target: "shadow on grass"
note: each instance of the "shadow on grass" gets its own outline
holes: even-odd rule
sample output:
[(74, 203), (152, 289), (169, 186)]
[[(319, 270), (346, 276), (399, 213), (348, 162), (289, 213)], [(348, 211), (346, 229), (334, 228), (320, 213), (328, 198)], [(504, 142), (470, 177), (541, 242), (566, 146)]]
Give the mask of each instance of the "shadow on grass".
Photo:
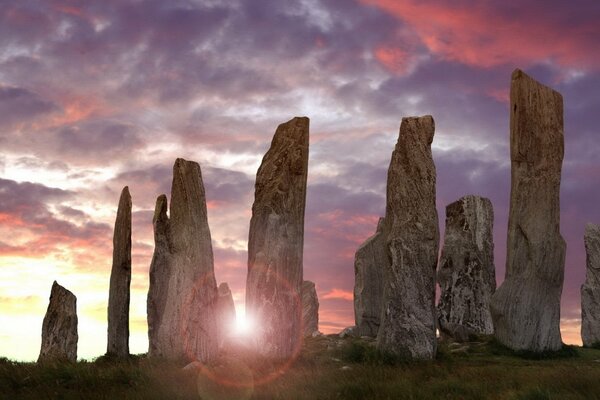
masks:
[(500, 343), (495, 337), (490, 337), (487, 346), (491, 355), (502, 356), (515, 357), (530, 360), (549, 360), (556, 359), (575, 358), (580, 357), (576, 346), (563, 344), (561, 349), (554, 351), (547, 351), (539, 352), (524, 350), (513, 350)]

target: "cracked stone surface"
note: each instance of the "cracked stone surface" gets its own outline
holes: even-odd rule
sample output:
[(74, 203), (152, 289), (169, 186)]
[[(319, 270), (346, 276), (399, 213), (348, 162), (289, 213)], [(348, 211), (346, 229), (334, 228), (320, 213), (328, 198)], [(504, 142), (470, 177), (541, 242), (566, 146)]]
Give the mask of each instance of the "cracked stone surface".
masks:
[(304, 216), (305, 211), (309, 142), (309, 119), (305, 117), (297, 117), (278, 126), (269, 149), (265, 155), (258, 170), (255, 185), (255, 198), (250, 225), (248, 249), (248, 271), (246, 289), (246, 312), (256, 323), (257, 348), (263, 355), (282, 359), (289, 358), (298, 351), (303, 341), (301, 291), (303, 277)]
[(496, 287), (494, 259), (493, 228), (493, 208), (490, 200), (479, 196), (468, 195), (446, 206), (446, 221), (444, 243), (439, 264), (437, 276), (441, 291), (438, 306), (438, 326), (441, 333), (459, 341), (468, 340), (470, 334), (493, 334), (493, 324), (489, 304)]
[(178, 158), (174, 163), (169, 217), (166, 213), (167, 207), (167, 198), (163, 194), (157, 200), (153, 221), (155, 241), (155, 249), (150, 269), (150, 286), (147, 300), (149, 332), (149, 355), (174, 360), (198, 360), (205, 362), (212, 360), (218, 353), (218, 327), (216, 314), (217, 288), (214, 271), (211, 237), (207, 218), (206, 199), (199, 163)]
[(389, 166), (387, 184), (386, 215), (383, 229), (390, 262), (385, 269), (381, 320), (377, 340), (378, 349), (403, 357), (415, 359), (434, 359), (437, 351), (435, 295), (435, 275), (437, 264), (439, 240), (439, 231), (435, 189), (436, 173), (431, 150), (435, 127), (433, 118), (429, 116), (402, 118), (399, 137)]

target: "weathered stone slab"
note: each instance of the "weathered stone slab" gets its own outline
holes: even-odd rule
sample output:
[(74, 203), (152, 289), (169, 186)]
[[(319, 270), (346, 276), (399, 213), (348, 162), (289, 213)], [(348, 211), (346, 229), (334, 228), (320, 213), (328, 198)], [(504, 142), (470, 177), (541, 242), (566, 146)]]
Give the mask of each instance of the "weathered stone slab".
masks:
[(131, 233), (132, 225), (131, 221), (132, 201), (127, 185), (121, 192), (114, 229), (113, 242), (113, 260), (110, 279), (108, 310), (108, 327), (107, 354), (123, 358), (129, 356), (129, 317), (131, 270)]
[(441, 291), (438, 306), (438, 326), (441, 333), (459, 341), (468, 340), (470, 334), (493, 334), (493, 323), (489, 307), (490, 301), (496, 287), (494, 259), (493, 228), (493, 209), (490, 199), (469, 195), (462, 198), (446, 207), (446, 223), (444, 241), (437, 276)]
[(76, 309), (76, 299), (75, 295), (54, 281), (52, 286), (48, 309), (44, 318), (42, 328), (42, 338), (40, 354), (39, 353), (38, 362), (44, 362), (65, 361), (76, 362), (77, 358), (77, 353), (78, 333), (77, 329), (78, 321)]
[(403, 118), (398, 139), (388, 171), (386, 213), (383, 231), (385, 235), (390, 262), (385, 269), (381, 320), (377, 340), (378, 348), (406, 358), (421, 359), (434, 359), (437, 348), (436, 336), (435, 281), (439, 241), (439, 230), (436, 206), (436, 192), (435, 188), (436, 176), (431, 150), (435, 127), (432, 116)]
[(148, 299), (148, 310), (150, 345), (150, 355), (176, 360), (182, 359), (191, 360), (195, 359), (204, 362), (211, 360), (216, 356), (218, 349), (218, 328), (216, 316), (217, 288), (215, 279), (210, 231), (208, 226), (205, 193), (199, 164), (178, 158), (173, 166), (173, 179), (171, 196), (170, 219), (166, 215), (166, 198), (161, 196), (157, 201), (154, 219), (154, 225), (156, 245), (150, 272), (151, 284)]
[(167, 198), (164, 194), (157, 197), (153, 220), (153, 224), (155, 247), (149, 273), (149, 290), (147, 300), (147, 314), (149, 345), (148, 356), (161, 356), (162, 350), (158, 334), (161, 325), (168, 294), (168, 287), (170, 274), (171, 254), (169, 242), (169, 220), (167, 214), (168, 205)]
[(314, 281), (303, 281), (302, 288), (302, 309), (303, 331), (304, 337), (312, 337), (315, 332), (318, 333), (319, 305), (317, 294)]
[(236, 311), (232, 293), (227, 283), (223, 281), (218, 287), (217, 311), (217, 315), (219, 330), (219, 342), (222, 346), (226, 337), (230, 336), (235, 326), (236, 316)]
[(513, 349), (539, 352), (557, 350), (562, 346), (560, 328), (560, 300), (564, 277), (564, 268), (566, 244), (560, 233), (560, 186), (562, 162), (564, 153), (563, 118), (563, 100), (559, 93), (537, 82), (518, 69), (512, 74), (510, 111), (511, 192), (508, 229), (506, 274), (505, 279), (492, 298), (491, 309), (497, 340)]
[(600, 226), (593, 224), (587, 224), (584, 237), (584, 241), (586, 252), (586, 279), (581, 288), (581, 309), (582, 317), (581, 334), (583, 345), (588, 347), (600, 345)]
[(386, 242), (383, 232), (384, 219), (380, 217), (377, 227), (376, 233), (365, 241), (357, 250), (355, 254), (354, 270), (355, 274), (354, 301), (355, 323), (360, 336), (376, 337), (379, 329), (382, 308), (384, 272), (389, 261), (386, 250)]
[(302, 316), (301, 289), (303, 278), (303, 264), (304, 222), (308, 161), (309, 129), (309, 119), (305, 117), (298, 117), (278, 126), (269, 149), (262, 161), (257, 173), (255, 188), (255, 197), (250, 225), (248, 251), (248, 272), (246, 290), (246, 312), (257, 324), (256, 332), (258, 350), (265, 355), (275, 358), (289, 358), (300, 349), (302, 341)]

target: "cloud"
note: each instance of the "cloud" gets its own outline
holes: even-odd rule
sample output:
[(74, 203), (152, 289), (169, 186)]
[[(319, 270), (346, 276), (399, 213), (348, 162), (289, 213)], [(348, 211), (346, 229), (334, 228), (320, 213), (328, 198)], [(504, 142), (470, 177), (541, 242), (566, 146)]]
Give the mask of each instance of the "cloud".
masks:
[(412, 27), (418, 34), (421, 40), (432, 53), (449, 60), (480, 67), (489, 67), (504, 64), (520, 64), (528, 66), (542, 61), (555, 62), (564, 67), (571, 67), (596, 69), (600, 68), (600, 57), (596, 54), (591, 56), (588, 51), (595, 46), (595, 37), (600, 33), (600, 29), (592, 15), (599, 10), (597, 3), (590, 1), (580, 1), (578, 6), (557, 1), (546, 2), (532, 1), (521, 2), (509, 1), (502, 4), (495, 2), (482, 3), (475, 1), (465, 1), (458, 3), (450, 3), (431, 0), (426, 1), (408, 0), (363, 0), (363, 3), (379, 7)]
[[(44, 186), (44, 185), (26, 182), (21, 183), (0, 178), (0, 232), (12, 232), (8, 240), (16, 242), (3, 243), (1, 249), (7, 253), (2, 255), (18, 255), (26, 257), (46, 257), (52, 254), (63, 254), (65, 247), (75, 250), (88, 250), (94, 249), (96, 257), (106, 256), (109, 250), (108, 241), (111, 228), (106, 224), (95, 222), (88, 217), (81, 224), (74, 224), (51, 211), (50, 207), (73, 197), (74, 192)], [(90, 261), (94, 258), (89, 255)]]
[(335, 288), (330, 291), (326, 293), (321, 297), (324, 299), (339, 299), (349, 301), (353, 301), (354, 297), (354, 296), (353, 292), (345, 290)]
[(0, 85), (0, 129), (5, 129), (17, 125), (21, 127), (30, 125), (40, 116), (55, 112), (59, 110), (58, 106), (52, 102), (44, 99), (37, 94), (23, 88)]

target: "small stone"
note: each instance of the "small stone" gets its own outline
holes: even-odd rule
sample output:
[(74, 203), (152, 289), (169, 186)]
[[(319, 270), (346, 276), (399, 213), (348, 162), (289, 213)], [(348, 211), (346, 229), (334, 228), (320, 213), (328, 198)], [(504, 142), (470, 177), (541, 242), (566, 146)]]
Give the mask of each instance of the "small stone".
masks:
[(310, 281), (303, 281), (302, 290), (302, 307), (303, 325), (304, 337), (314, 337), (319, 334), (318, 329), (318, 322), (319, 314), (318, 316), (319, 304), (315, 285), (316, 284)]
[(352, 337), (354, 337), (358, 336), (357, 327), (355, 326), (351, 326), (345, 328), (340, 332), (338, 336), (341, 338)]
[(77, 362), (77, 353), (78, 333), (77, 329), (78, 321), (76, 309), (76, 299), (75, 295), (54, 281), (52, 287), (47, 311), (43, 321), (42, 332), (41, 350), (38, 359), (38, 363), (58, 361), (64, 361)]

